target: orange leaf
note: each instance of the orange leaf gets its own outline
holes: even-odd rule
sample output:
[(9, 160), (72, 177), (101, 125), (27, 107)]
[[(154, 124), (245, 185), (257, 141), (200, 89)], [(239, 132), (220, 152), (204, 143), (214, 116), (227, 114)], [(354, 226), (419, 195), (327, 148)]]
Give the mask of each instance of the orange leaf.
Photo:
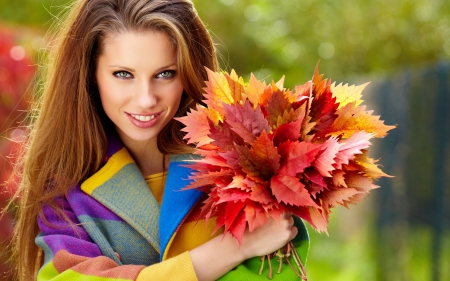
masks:
[(244, 94), (242, 95), (242, 99), (245, 100), (246, 98), (251, 102), (254, 107), (258, 104), (260, 97), (264, 92), (264, 91), (267, 86), (264, 82), (260, 81), (251, 73), (249, 82), (247, 86), (244, 90)]
[(355, 102), (352, 102), (343, 107), (339, 109), (336, 113), (338, 115), (331, 127), (326, 131), (327, 135), (337, 136), (342, 135), (343, 138), (348, 138), (356, 132), (359, 131), (364, 131), (367, 133), (373, 133), (375, 137), (380, 138), (386, 136), (388, 131), (396, 127), (397, 126), (389, 126), (385, 125), (383, 121), (379, 120), (379, 116), (372, 116), (372, 111), (365, 112), (365, 106), (361, 106), (355, 107)]
[(196, 143), (197, 148), (210, 143), (214, 140), (208, 137), (210, 130), (210, 126), (208, 120), (208, 116), (205, 108), (197, 104), (197, 110), (191, 109), (191, 111), (187, 113), (187, 115), (183, 117), (175, 118), (177, 120), (181, 122), (186, 126), (180, 130), (187, 132), (184, 138), (188, 139), (188, 143)]

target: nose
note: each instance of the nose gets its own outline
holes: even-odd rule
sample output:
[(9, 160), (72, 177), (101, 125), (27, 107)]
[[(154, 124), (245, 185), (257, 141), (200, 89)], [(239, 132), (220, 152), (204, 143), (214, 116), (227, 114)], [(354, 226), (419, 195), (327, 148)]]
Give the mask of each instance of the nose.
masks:
[(141, 81), (143, 82), (139, 83), (137, 88), (135, 98), (136, 96), (136, 102), (138, 106), (145, 109), (148, 108), (153, 107), (157, 102), (157, 97), (155, 93), (155, 89), (149, 81)]

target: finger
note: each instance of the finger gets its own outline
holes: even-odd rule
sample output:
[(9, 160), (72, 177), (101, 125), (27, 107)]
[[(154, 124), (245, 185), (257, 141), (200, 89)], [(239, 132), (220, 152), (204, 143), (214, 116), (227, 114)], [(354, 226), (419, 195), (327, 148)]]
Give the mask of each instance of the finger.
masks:
[(298, 230), (296, 226), (292, 226), (291, 231), (291, 236), (290, 240), (294, 239), (297, 235), (298, 234)]
[(293, 216), (290, 216), (289, 219), (289, 225), (290, 227), (294, 226), (294, 220)]

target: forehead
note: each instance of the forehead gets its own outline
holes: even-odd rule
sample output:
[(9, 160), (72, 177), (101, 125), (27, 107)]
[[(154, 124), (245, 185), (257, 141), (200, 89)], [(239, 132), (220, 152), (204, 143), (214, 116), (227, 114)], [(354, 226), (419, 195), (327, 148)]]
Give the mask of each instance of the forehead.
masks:
[(111, 33), (106, 35), (103, 39), (100, 59), (125, 63), (138, 64), (150, 60), (156, 63), (160, 62), (165, 63), (176, 60), (175, 46), (169, 36), (163, 32), (151, 30), (145, 31), (126, 31), (118, 33)]

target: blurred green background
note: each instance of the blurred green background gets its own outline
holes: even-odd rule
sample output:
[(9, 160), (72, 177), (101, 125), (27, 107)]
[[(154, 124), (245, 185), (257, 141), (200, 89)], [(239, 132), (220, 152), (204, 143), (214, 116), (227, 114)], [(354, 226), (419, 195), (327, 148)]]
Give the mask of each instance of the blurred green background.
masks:
[[(223, 0), (194, 0), (199, 14), (210, 30), (219, 50), (221, 67), (227, 70), (234, 69), (247, 80), (251, 71), (260, 79), (277, 80), (286, 75), (285, 86), (290, 89), (311, 79), (316, 64), (320, 59), (320, 72), (334, 81), (355, 84), (372, 81), (363, 93), (366, 105), (390, 125), (399, 125), (386, 138), (376, 141), (371, 151), (372, 157), (379, 158), (385, 172), (396, 177), (378, 181), (379, 189), (375, 190), (361, 203), (355, 206), (335, 209), (330, 219), (329, 236), (311, 231), (311, 247), (307, 267), (309, 280), (354, 280), (379, 281), (450, 280), (450, 114), (450, 1), (445, 0)], [(11, 152), (14, 152), (13, 140), (19, 140), (21, 132), (17, 127), (27, 106), (25, 92), (39, 63), (38, 58), (46, 53), (44, 35), (59, 12), (70, 2), (62, 0), (0, 0), (0, 180), (5, 181), (10, 175)], [(8, 214), (0, 222), (0, 251), (6, 247), (14, 218)], [(14, 190), (14, 185), (6, 185), (0, 193), (0, 207), (4, 206)], [(6, 252), (0, 255), (0, 269), (2, 273), (8, 271)], [(6, 274), (1, 274), (0, 280), (10, 280)]]

